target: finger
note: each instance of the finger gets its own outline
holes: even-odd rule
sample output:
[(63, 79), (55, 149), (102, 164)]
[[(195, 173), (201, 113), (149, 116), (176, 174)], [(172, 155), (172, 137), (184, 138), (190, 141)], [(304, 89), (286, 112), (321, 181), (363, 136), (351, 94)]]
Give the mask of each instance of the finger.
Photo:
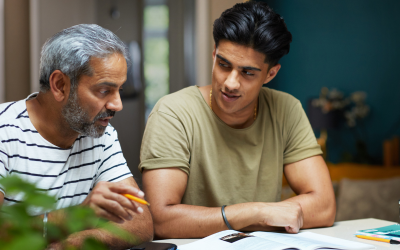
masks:
[[(100, 208), (101, 208), (110, 214), (113, 214), (114, 216), (122, 218), (126, 220), (130, 220), (132, 219), (131, 215), (127, 212), (121, 204), (121, 203), (116, 200), (117, 199), (119, 195), (110, 192), (101, 197), (93, 197), (93, 202), (92, 204), (95, 208), (96, 206)], [(128, 204), (130, 205), (132, 208), (132, 204)], [(130, 202), (124, 201), (128, 203)]]
[(116, 215), (109, 212), (107, 210), (100, 207), (97, 207), (95, 211), (96, 215), (100, 217), (104, 218), (110, 221), (112, 221), (119, 224), (121, 224), (125, 221), (123, 219), (117, 216)]
[(132, 202), (133, 204), (136, 208), (132, 210), (130, 210), (137, 214), (139, 214), (143, 213), (144, 210), (143, 209), (140, 205), (131, 200), (130, 199), (131, 204)]
[(110, 189), (112, 192), (121, 193), (127, 193), (133, 195), (137, 197), (142, 198), (144, 197), (144, 192), (137, 188), (132, 186), (121, 183), (110, 183)]
[(290, 226), (286, 226), (285, 229), (288, 233), (292, 233), (295, 234), (299, 232), (299, 228)]
[(133, 211), (137, 211), (138, 208), (138, 204), (132, 201), (126, 197), (121, 194), (117, 193), (109, 192), (111, 193), (106, 194), (105, 197), (107, 199), (113, 200), (117, 202), (123, 207), (125, 208)]
[[(122, 188), (117, 188), (123, 186), (128, 186), (121, 184), (117, 183), (99, 182), (95, 187), (91, 193), (92, 197), (93, 196), (92, 200), (99, 201), (101, 200), (101, 197), (105, 199), (113, 200), (116, 201), (124, 207), (132, 210), (135, 211), (137, 210), (137, 206), (128, 199), (118, 192), (115, 191), (120, 190), (122, 190), (129, 191)], [(99, 199), (94, 199), (94, 198), (98, 198)]]

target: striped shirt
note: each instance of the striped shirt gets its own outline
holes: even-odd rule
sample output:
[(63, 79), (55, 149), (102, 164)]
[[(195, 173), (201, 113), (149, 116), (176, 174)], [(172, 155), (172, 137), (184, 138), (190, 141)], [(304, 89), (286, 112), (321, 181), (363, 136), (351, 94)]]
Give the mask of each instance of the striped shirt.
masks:
[[(94, 186), (100, 181), (117, 182), (132, 176), (123, 156), (116, 131), (112, 126), (108, 125), (103, 136), (99, 138), (93, 138), (79, 135), (71, 148), (64, 149), (54, 145), (43, 138), (34, 127), (29, 118), (26, 106), (26, 100), (36, 94), (34, 94), (24, 100), (0, 104), (0, 178), (11, 175), (17, 175), (21, 178), (35, 184), (40, 189), (57, 198), (56, 209), (64, 208), (82, 203)], [(4, 205), (11, 205), (21, 201), (23, 197), (22, 194), (9, 194), (0, 186), (0, 191), (5, 194)], [(43, 211), (33, 210), (32, 215), (39, 215)]]

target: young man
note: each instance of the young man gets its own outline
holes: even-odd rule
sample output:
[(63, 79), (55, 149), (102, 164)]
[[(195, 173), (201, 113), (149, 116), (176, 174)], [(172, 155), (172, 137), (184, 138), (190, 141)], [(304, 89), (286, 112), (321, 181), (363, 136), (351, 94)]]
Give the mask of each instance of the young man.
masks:
[[(37, 184), (39, 188), (58, 198), (55, 211), (50, 211), (41, 216), (54, 223), (64, 223), (65, 218), (63, 208), (78, 205), (91, 207), (98, 216), (107, 219), (137, 236), (143, 241), (151, 241), (153, 234), (152, 219), (147, 207), (133, 202), (122, 195), (126, 193), (139, 197), (143, 196), (132, 176), (121, 151), (116, 130), (108, 123), (114, 114), (122, 109), (122, 105), (119, 92), (126, 79), (127, 69), (127, 53), (124, 43), (111, 32), (96, 25), (76, 25), (60, 32), (49, 39), (42, 48), (40, 71), (40, 92), (32, 94), (22, 101), (0, 104), (0, 176), (17, 175), (26, 180)], [(70, 245), (79, 246), (86, 237), (94, 237), (115, 249), (127, 249), (129, 244), (103, 230), (91, 229), (72, 235), (63, 243), (55, 243), (49, 248), (56, 249)], [(21, 195), (8, 194), (6, 190), (0, 188), (0, 205), (11, 205), (22, 200)], [(39, 215), (46, 211), (33, 211), (33, 215)]]
[[(332, 225), (335, 217), (335, 201), (329, 174), (312, 130), (299, 101), (288, 94), (262, 87), (276, 76), (281, 66), (278, 62), (281, 57), (289, 52), (291, 36), (282, 18), (265, 4), (257, 2), (248, 2), (238, 4), (224, 12), (214, 23), (213, 33), (215, 42), (213, 58), (212, 84), (204, 87), (190, 87), (162, 98), (150, 114), (142, 143), (140, 168), (143, 172), (144, 189), (151, 205), (156, 237), (165, 238), (188, 238), (203, 237), (230, 227), (237, 230), (272, 230), (283, 226), (289, 233), (297, 233), (299, 229)], [(297, 196), (284, 201), (280, 201), (283, 172)]]

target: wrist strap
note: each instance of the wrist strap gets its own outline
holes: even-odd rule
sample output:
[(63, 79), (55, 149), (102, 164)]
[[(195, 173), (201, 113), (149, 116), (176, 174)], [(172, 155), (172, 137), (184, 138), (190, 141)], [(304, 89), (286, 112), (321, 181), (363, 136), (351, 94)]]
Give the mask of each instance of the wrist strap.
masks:
[(222, 216), (225, 223), (228, 228), (228, 229), (233, 230), (234, 230), (229, 223), (226, 217), (224, 209), (226, 206), (227, 205), (223, 205), (221, 208)]
[(43, 222), (43, 237), (46, 238), (47, 236), (47, 223), (48, 219), (47, 216), (47, 212), (44, 213)]

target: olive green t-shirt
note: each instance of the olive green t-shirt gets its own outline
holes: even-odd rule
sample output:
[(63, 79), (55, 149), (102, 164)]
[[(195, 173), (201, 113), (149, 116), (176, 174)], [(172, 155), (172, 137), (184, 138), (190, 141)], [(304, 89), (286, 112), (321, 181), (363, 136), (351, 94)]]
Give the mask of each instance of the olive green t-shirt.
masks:
[[(259, 94), (259, 105), (257, 117), (252, 125), (243, 129), (234, 129), (225, 124), (209, 107), (197, 86), (192, 86), (161, 98), (156, 105), (149, 116), (142, 143), (139, 169), (179, 168), (188, 174), (188, 181), (186, 190), (181, 203), (186, 204), (213, 207), (248, 202), (275, 202), (280, 200), (282, 182), (283, 166), (322, 153), (306, 115), (299, 101), (289, 94), (263, 87)], [(175, 180), (169, 180), (172, 184)]]

